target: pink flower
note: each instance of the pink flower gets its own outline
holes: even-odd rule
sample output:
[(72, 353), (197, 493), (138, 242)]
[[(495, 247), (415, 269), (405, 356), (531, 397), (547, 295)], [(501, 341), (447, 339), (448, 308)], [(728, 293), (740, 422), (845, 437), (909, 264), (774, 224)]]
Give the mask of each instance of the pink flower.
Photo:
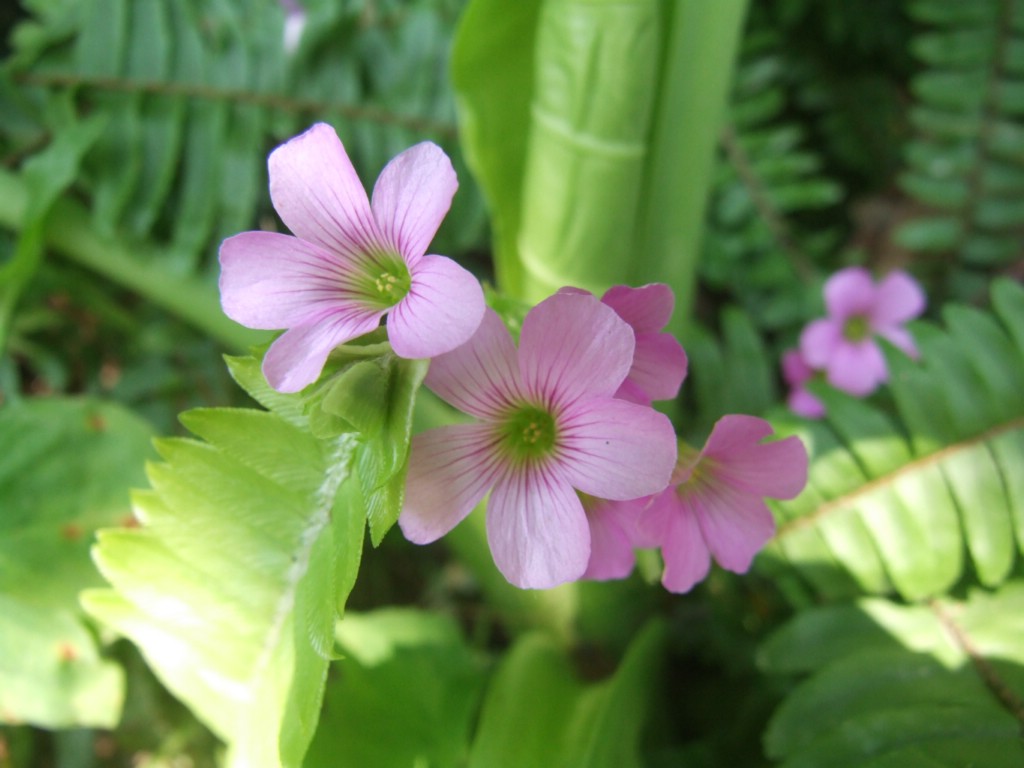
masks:
[(676, 439), (669, 419), (651, 409), (613, 397), (631, 368), (635, 344), (631, 328), (610, 309), (588, 294), (556, 294), (533, 308), (523, 321), (518, 350), (497, 314), (489, 309), (476, 333), (464, 346), (432, 360), (425, 384), (448, 403), (480, 420), (476, 423), (446, 426), (413, 437), (404, 506), (398, 522), (408, 540), (426, 544), (448, 533), (491, 490), (487, 513), (488, 541), (497, 566), (510, 582), (522, 588), (546, 588), (581, 577), (587, 566), (591, 545), (587, 516), (574, 488), (592, 496), (613, 499), (631, 499), (658, 491), (667, 485), (676, 457)]
[(727, 415), (717, 422), (702, 452), (682, 450), (669, 487), (650, 499), (630, 502), (634, 510), (626, 512), (641, 515), (638, 524), (642, 539), (659, 542), (665, 566), (662, 583), (671, 592), (687, 592), (707, 575), (712, 557), (725, 569), (740, 573), (748, 569), (755, 555), (774, 533), (774, 519), (764, 502), (763, 497), (787, 499), (797, 496), (806, 485), (808, 460), (805, 447), (796, 436), (765, 444), (760, 441), (774, 433), (771, 426), (763, 419), (742, 415)]
[(335, 131), (321, 122), (275, 149), (269, 157), (270, 193), (276, 211), (295, 236), (268, 232), (246, 232), (226, 239), (220, 248), (222, 306), (229, 317), (246, 326), (259, 329), (288, 329), (268, 349), (262, 369), (270, 385), (282, 392), (297, 392), (317, 379), (331, 350), (378, 327), (386, 314), (390, 342), (396, 354), (406, 358), (428, 358), (450, 351), (467, 340), (478, 326), (484, 311), (483, 291), (473, 275), (446, 257), (424, 254), (449, 207), (458, 182), (446, 154), (434, 144), (423, 142), (398, 155), (384, 168), (375, 185), (371, 203)]
[(817, 419), (823, 417), (826, 411), (823, 403), (807, 389), (806, 383), (816, 377), (820, 372), (813, 369), (806, 363), (798, 350), (790, 349), (783, 353), (782, 360), (782, 367), (783, 377), (791, 389), (787, 399), (788, 407), (795, 413), (806, 418)]
[[(667, 400), (675, 398), (686, 375), (688, 362), (684, 349), (672, 334), (661, 332), (670, 319), (674, 306), (674, 294), (667, 284), (653, 283), (636, 288), (623, 285), (610, 288), (601, 298), (602, 302), (613, 309), (634, 331), (636, 346), (630, 372), (616, 394), (620, 398), (648, 406), (654, 400)], [(562, 288), (559, 293), (588, 293), (578, 288)]]
[(811, 368), (825, 371), (826, 380), (833, 386), (856, 396), (869, 395), (888, 375), (885, 359), (875, 337), (880, 335), (912, 357), (917, 353), (913, 340), (903, 325), (923, 311), (925, 304), (924, 293), (914, 279), (904, 272), (892, 272), (876, 285), (867, 270), (855, 266), (837, 272), (825, 284), (824, 293), (828, 317), (814, 321), (805, 328), (800, 339), (800, 354)]

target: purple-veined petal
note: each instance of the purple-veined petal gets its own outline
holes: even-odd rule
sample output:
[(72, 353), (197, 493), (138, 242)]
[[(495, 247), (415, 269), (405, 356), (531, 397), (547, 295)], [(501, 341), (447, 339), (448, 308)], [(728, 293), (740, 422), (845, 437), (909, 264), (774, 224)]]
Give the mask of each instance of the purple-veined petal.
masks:
[(667, 417), (653, 409), (616, 399), (597, 398), (576, 404), (564, 413), (559, 422), (558, 461), (570, 483), (584, 493), (604, 499), (627, 500), (659, 492), (668, 485), (677, 456), (676, 433)]
[(635, 288), (628, 286), (614, 286), (603, 294), (601, 301), (615, 310), (618, 315), (631, 326), (636, 333), (656, 332), (661, 330), (669, 322), (674, 306), (674, 294), (668, 285), (660, 283), (654, 283)]
[(926, 302), (925, 295), (920, 285), (906, 272), (894, 271), (885, 276), (877, 286), (875, 303), (870, 313), (872, 327), (879, 330), (887, 326), (903, 323), (921, 314), (924, 310)]
[(221, 273), (219, 283), (222, 306), (226, 315), (249, 328), (272, 330), (293, 327), (338, 305), (347, 271), (334, 255), (315, 245), (291, 236), (277, 233), (252, 231), (242, 233), (226, 239), (220, 249)]
[(896, 326), (891, 326), (879, 330), (877, 334), (883, 337), (907, 355), (913, 359), (917, 359), (919, 355), (916, 344), (909, 331), (902, 327)]
[(716, 423), (701, 455), (701, 462), (707, 462), (708, 467), (704, 472), (710, 472), (721, 481), (757, 496), (766, 496), (779, 499), (791, 499), (798, 495), (806, 485), (808, 461), (806, 450), (802, 442), (795, 436), (772, 442), (760, 442), (774, 433), (771, 425), (765, 420), (748, 415), (732, 414), (720, 418)]
[(448, 403), (464, 412), (479, 418), (494, 419), (522, 396), (516, 351), (511, 335), (498, 315), (488, 307), (477, 330), (466, 343), (452, 351), (432, 359), (425, 381), (426, 386)]
[(458, 185), (456, 174), (448, 157), (441, 148), (431, 142), (422, 142), (400, 153), (387, 164), (375, 183), (371, 205), (374, 216), (383, 234), (405, 258), (411, 267), (426, 251), (449, 208)]
[(466, 517), (483, 498), (504, 469), (495, 453), (493, 432), (488, 425), (469, 424), (439, 427), (414, 436), (411, 443), (409, 468), (406, 480), (404, 503), (398, 522), (406, 538), (414, 543), (423, 544), (434, 541), (447, 533)]
[(382, 313), (363, 309), (353, 305), (348, 311), (338, 310), (309, 320), (288, 330), (272, 343), (265, 356), (262, 367), (265, 378), (272, 387), (281, 392), (297, 392), (315, 381), (319, 377), (329, 353), (336, 347), (377, 328)]
[[(627, 531), (628, 520), (623, 519), (629, 514), (638, 515), (638, 510), (626, 506), (630, 502), (611, 502), (603, 500), (597, 500), (590, 505), (585, 505), (590, 531), (591, 550), (588, 565), (582, 578), (596, 580), (622, 579), (629, 575), (635, 564), (635, 556), (633, 548), (633, 539)], [(635, 521), (631, 526), (635, 528)]]
[(496, 484), (488, 502), (487, 517), (488, 540), (496, 566), (509, 582), (521, 588), (545, 589), (580, 578), (587, 568), (590, 554), (590, 536), (587, 518), (580, 500), (569, 484), (554, 471), (534, 468), (511, 473)]
[(632, 382), (627, 378), (614, 394), (615, 398), (636, 404), (646, 406), (652, 405), (652, 398), (638, 385)]
[(825, 369), (838, 348), (845, 343), (842, 325), (830, 319), (819, 319), (809, 323), (802, 331), (799, 342), (800, 354), (809, 367), (821, 370)]
[(534, 307), (525, 317), (520, 335), (519, 362), (524, 384), (530, 396), (542, 403), (569, 403), (580, 398), (613, 395), (627, 375), (632, 362), (635, 345), (633, 331), (613, 310), (587, 294), (557, 293)]
[(282, 144), (271, 153), (268, 161), (271, 198), (275, 209), (288, 228), (300, 238), (317, 244), (329, 250), (357, 260), (372, 246), (380, 247), (385, 242), (375, 222), (365, 190), (340, 140), (332, 127), (324, 123), (317, 123), (303, 133)]
[(688, 506), (697, 518), (705, 541), (714, 558), (723, 568), (739, 573), (746, 572), (754, 557), (775, 532), (775, 521), (762, 499), (721, 482), (697, 480), (691, 488), (678, 489), (684, 506)]
[(667, 400), (675, 398), (687, 373), (688, 361), (684, 349), (673, 335), (666, 333), (637, 333), (635, 337), (636, 344), (633, 361), (627, 380), (641, 389), (652, 400)]
[(866, 396), (875, 390), (878, 385), (887, 379), (887, 367), (883, 356), (877, 344), (871, 339), (856, 343), (845, 342), (837, 347), (828, 365), (826, 372), (826, 379), (833, 386), (855, 396)]
[(666, 524), (661, 548), (664, 565), (662, 584), (668, 590), (675, 593), (686, 593), (707, 576), (710, 569), (710, 554), (698, 521), (693, 511), (688, 504), (679, 499), (674, 492), (667, 495), (663, 502), (666, 506)]
[(485, 304), (481, 286), (473, 275), (450, 259), (442, 256), (428, 255), (421, 258), (411, 268), (412, 283), (409, 293), (390, 311), (387, 322), (389, 339), (396, 354), (405, 358), (431, 358), (453, 350), (468, 341), (479, 326), (484, 312)]
[(862, 267), (851, 267), (836, 272), (826, 282), (824, 288), (825, 305), (829, 316), (840, 321), (856, 315), (867, 315), (874, 305), (876, 293), (875, 285), (869, 272)]

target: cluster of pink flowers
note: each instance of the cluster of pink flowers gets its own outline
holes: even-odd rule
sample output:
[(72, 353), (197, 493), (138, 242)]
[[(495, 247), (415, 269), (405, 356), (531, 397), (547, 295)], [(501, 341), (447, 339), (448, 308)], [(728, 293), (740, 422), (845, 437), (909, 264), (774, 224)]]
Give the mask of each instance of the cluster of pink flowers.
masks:
[(907, 272), (893, 271), (876, 283), (865, 268), (851, 266), (831, 276), (824, 286), (824, 297), (827, 315), (808, 324), (801, 333), (798, 348), (785, 352), (782, 359), (783, 377), (791, 388), (787, 404), (795, 413), (811, 418), (821, 418), (825, 412), (823, 403), (807, 389), (807, 382), (820, 377), (835, 388), (860, 397), (869, 395), (888, 378), (887, 365), (878, 339), (883, 338), (911, 357), (917, 357), (917, 349), (911, 336), (904, 325), (922, 313), (925, 307), (925, 295), (919, 284)]
[(286, 330), (268, 349), (262, 367), (269, 384), (282, 392), (296, 392), (317, 381), (331, 349), (385, 324), (392, 349), (399, 357), (432, 359), (424, 385), (476, 422), (435, 428), (413, 437), (400, 526), (407, 539), (424, 545), (445, 535), (488, 495), (487, 536), (496, 565), (511, 583), (524, 588), (546, 588), (582, 578), (620, 578), (631, 572), (635, 547), (660, 547), (665, 561), (663, 584), (672, 591), (687, 591), (707, 573), (712, 555), (725, 568), (743, 572), (775, 528), (763, 497), (792, 498), (806, 483), (807, 455), (797, 438), (763, 442), (773, 432), (766, 421), (741, 415), (722, 418), (701, 452), (679, 447), (670, 419), (652, 408), (651, 401), (674, 398), (686, 374), (687, 358), (678, 340), (664, 331), (675, 302), (668, 286), (614, 287), (602, 297), (567, 287), (531, 309), (523, 321), (518, 346), (497, 313), (485, 307), (481, 286), (472, 275), (445, 257), (425, 254), (458, 186), (449, 160), (435, 144), (422, 143), (399, 155), (383, 170), (369, 199), (336, 133), (321, 123), (276, 149), (269, 158), (271, 201), (294, 236), (250, 231), (225, 240), (221, 249), (221, 294), (225, 313), (247, 327)]

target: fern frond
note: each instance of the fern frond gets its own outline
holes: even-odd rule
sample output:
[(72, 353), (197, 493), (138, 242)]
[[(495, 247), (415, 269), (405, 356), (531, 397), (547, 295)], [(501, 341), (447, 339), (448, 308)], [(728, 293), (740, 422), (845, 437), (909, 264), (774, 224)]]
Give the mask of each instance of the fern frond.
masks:
[(895, 237), (903, 245), (926, 254), (946, 255), (953, 264), (941, 289), (962, 299), (973, 299), (982, 287), (986, 273), (1018, 262), (1022, 255), (1021, 238), (1024, 233), (1024, 102), (1024, 61), (1018, 52), (1024, 44), (1024, 6), (1014, 0), (982, 0), (968, 4), (950, 0), (917, 0), (908, 6), (913, 17), (924, 26), (913, 42), (913, 51), (924, 66), (911, 83), (916, 103), (910, 115), (916, 134), (906, 147), (907, 170), (900, 179), (905, 191), (935, 212), (904, 225)]
[(798, 222), (798, 214), (831, 206), (839, 200), (843, 191), (836, 182), (824, 175), (819, 157), (804, 145), (804, 132), (798, 125), (782, 116), (788, 100), (781, 78), (783, 64), (776, 35), (757, 33), (747, 36), (734, 84), (728, 122), (721, 135), (719, 159), (707, 220), (700, 276), (710, 287), (732, 293), (762, 327), (772, 328), (799, 323), (810, 314), (810, 296), (805, 287), (814, 275), (817, 260), (837, 245), (837, 231), (812, 231)]
[(1024, 551), (1024, 487), (1020, 479), (1024, 439), (1024, 288), (1009, 281), (998, 281), (992, 289), (996, 317), (977, 310), (954, 306), (945, 310), (946, 331), (921, 324), (916, 330), (922, 361), (917, 364), (891, 348), (888, 354), (895, 414), (891, 417), (876, 407), (832, 392), (822, 392), (829, 410), (826, 419), (799, 427), (812, 455), (808, 487), (798, 499), (774, 505), (782, 522), (769, 551), (792, 564), (824, 593), (832, 596), (895, 591), (911, 601), (941, 594), (960, 581), (969, 567), (979, 583), (993, 588), (1012, 572), (1017, 551)]
[(906, 607), (879, 598), (804, 611), (770, 638), (761, 649), (760, 666), (776, 674), (811, 676), (798, 684), (774, 714), (765, 735), (765, 750), (785, 768), (824, 766), (899, 766), (903, 768), (950, 768), (967, 765), (1010, 768), (1024, 762), (1020, 732), (1024, 722), (1024, 646), (1018, 641), (1024, 628), (1024, 583), (1015, 581), (990, 594), (974, 589), (965, 601), (934, 599), (926, 605)]

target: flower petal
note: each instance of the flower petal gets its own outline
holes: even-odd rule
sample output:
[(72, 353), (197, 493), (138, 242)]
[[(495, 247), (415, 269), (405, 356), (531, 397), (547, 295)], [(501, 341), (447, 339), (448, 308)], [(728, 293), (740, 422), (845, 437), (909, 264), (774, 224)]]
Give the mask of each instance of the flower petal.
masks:
[(337, 305), (339, 298), (339, 283), (345, 272), (344, 266), (337, 263), (337, 257), (316, 245), (291, 236), (277, 233), (252, 231), (229, 237), (222, 243), (219, 254), (221, 273), (219, 283), (222, 307), (230, 318), (250, 328), (272, 330), (292, 327)]
[(744, 492), (725, 483), (713, 483), (697, 481), (692, 486), (678, 491), (684, 506), (689, 506), (697, 518), (705, 541), (715, 559), (723, 568), (742, 574), (749, 568), (754, 556), (774, 534), (775, 520), (761, 498)]
[(469, 424), (440, 427), (413, 436), (403, 506), (398, 522), (406, 538), (414, 543), (423, 544), (434, 541), (447, 533), (471, 512), (495, 482), (502, 469), (493, 449), (493, 433), (487, 425)]
[(628, 286), (615, 286), (607, 290), (600, 301), (609, 306), (638, 333), (659, 331), (669, 323), (674, 306), (674, 294), (668, 285), (660, 283), (653, 283), (636, 288)]
[(427, 255), (418, 260), (411, 269), (412, 283), (409, 293), (388, 314), (388, 335), (396, 354), (405, 358), (431, 358), (453, 350), (466, 342), (480, 325), (485, 306), (482, 288), (474, 276), (452, 260), (441, 256)]
[(317, 123), (303, 133), (289, 140), (274, 150), (269, 157), (270, 194), (275, 209), (288, 228), (300, 238), (317, 244), (331, 251), (357, 259), (373, 245), (380, 245), (385, 242), (374, 220), (365, 190), (340, 140), (332, 127), (324, 123)]
[(871, 339), (856, 343), (844, 342), (837, 347), (827, 367), (826, 378), (831, 385), (850, 394), (860, 397), (868, 395), (875, 390), (878, 385), (887, 379), (887, 367), (883, 356), (877, 344)]
[(875, 303), (870, 315), (873, 327), (877, 330), (887, 326), (903, 323), (921, 314), (924, 310), (926, 302), (925, 295), (920, 285), (908, 273), (901, 271), (894, 271), (885, 276), (877, 286)]
[(612, 396), (625, 379), (632, 364), (635, 343), (633, 331), (614, 311), (589, 294), (557, 293), (532, 308), (524, 319), (520, 336), (519, 361), (524, 383), (530, 396), (545, 404), (568, 403), (583, 397)]
[(425, 381), (428, 388), (455, 408), (479, 418), (493, 419), (507, 410), (510, 404), (520, 397), (521, 387), (515, 346), (510, 334), (499, 316), (492, 309), (487, 309), (479, 326), (474, 334), (466, 343), (452, 351), (432, 359)]
[(802, 388), (796, 388), (791, 391), (787, 398), (787, 405), (793, 413), (808, 419), (820, 419), (825, 415), (826, 409), (824, 405), (817, 397), (807, 390)]
[(262, 367), (265, 378), (272, 387), (281, 392), (297, 392), (315, 381), (319, 377), (328, 356), (333, 349), (378, 327), (381, 314), (353, 307), (350, 311), (336, 311), (310, 320), (304, 324), (295, 326), (276, 339), (267, 351)]
[(814, 371), (805, 361), (803, 357), (797, 349), (789, 349), (783, 353), (781, 360), (782, 375), (786, 383), (791, 386), (799, 386), (814, 376)]
[(596, 580), (622, 579), (629, 575), (635, 564), (635, 555), (633, 547), (633, 538), (628, 534), (627, 528), (635, 528), (635, 520), (631, 524), (629, 516), (638, 517), (640, 508), (632, 502), (613, 502), (598, 500), (590, 506), (585, 508), (590, 529), (591, 549), (588, 565), (582, 578)]
[(905, 328), (896, 326), (891, 326), (879, 330), (878, 335), (883, 337), (907, 355), (913, 359), (917, 359), (919, 355), (915, 341), (909, 332)]
[(845, 342), (842, 325), (830, 319), (819, 319), (809, 323), (802, 331), (799, 342), (800, 353), (804, 360), (811, 368), (822, 370), (826, 368), (837, 348)]
[(626, 381), (638, 387), (652, 400), (667, 400), (675, 398), (687, 373), (688, 360), (684, 349), (675, 337), (667, 333), (637, 333), (635, 339), (636, 345), (632, 365)]
[(521, 588), (545, 589), (580, 578), (586, 569), (590, 554), (590, 534), (586, 516), (579, 498), (569, 485), (554, 473), (535, 470), (514, 473), (498, 482), (491, 495), (487, 511), (487, 527), (489, 544), (497, 567), (510, 583)]
[(428, 248), (449, 208), (458, 185), (456, 174), (448, 157), (441, 148), (431, 142), (422, 142), (404, 151), (392, 159), (383, 170), (375, 183), (371, 205), (374, 216), (385, 237), (406, 259), (410, 266), (416, 263)]
[(717, 421), (701, 455), (702, 472), (713, 474), (716, 479), (759, 497), (764, 496), (780, 499), (791, 499), (798, 495), (806, 485), (808, 464), (806, 449), (798, 437), (792, 436), (778, 441), (760, 442), (773, 434), (772, 426), (765, 420), (748, 415), (732, 414), (723, 417)]
[(669, 493), (659, 502), (666, 506), (663, 514), (666, 518), (665, 533), (661, 548), (664, 565), (662, 584), (667, 590), (677, 593), (687, 593), (709, 573), (711, 560), (710, 554), (698, 521), (690, 506), (679, 499), (675, 493)]
[(851, 267), (836, 272), (826, 282), (824, 288), (825, 305), (829, 316), (834, 319), (842, 321), (852, 316), (869, 314), (876, 300), (876, 288), (870, 273), (866, 269), (859, 267)]
[(577, 404), (565, 412), (559, 422), (558, 451), (559, 463), (570, 483), (584, 493), (604, 499), (627, 500), (659, 492), (665, 488), (670, 479), (677, 455), (676, 433), (667, 417), (651, 408), (615, 399), (598, 398)]

